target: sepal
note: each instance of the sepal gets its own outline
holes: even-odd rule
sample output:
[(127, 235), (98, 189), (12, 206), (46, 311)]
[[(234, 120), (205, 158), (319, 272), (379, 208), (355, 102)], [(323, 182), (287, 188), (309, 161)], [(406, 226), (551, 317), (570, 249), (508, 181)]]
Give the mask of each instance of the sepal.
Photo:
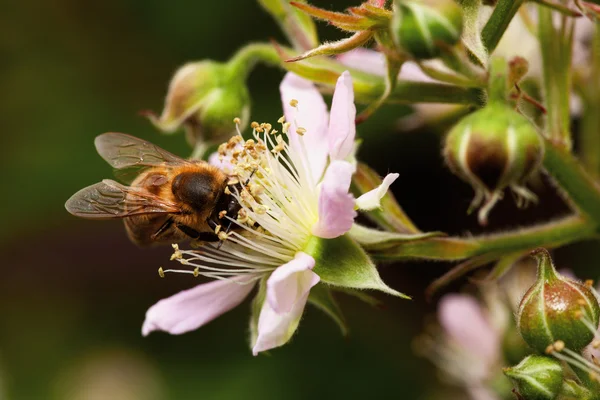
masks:
[(389, 249), (408, 242), (422, 240), (434, 237), (446, 236), (446, 234), (442, 232), (408, 233), (409, 234), (383, 231), (370, 228), (354, 223), (349, 232), (350, 237), (353, 239), (369, 252)]
[(311, 289), (308, 299), (308, 302), (322, 311), (336, 323), (340, 329), (343, 336), (348, 336), (348, 328), (343, 314), (337, 302), (333, 296), (331, 288), (324, 284), (318, 284)]
[[(312, 18), (290, 4), (289, 0), (258, 0), (259, 3), (279, 24), (289, 41), (293, 44), (294, 48), (301, 51), (305, 51), (318, 46), (318, 37), (316, 27)], [(297, 0), (296, 3), (304, 3), (304, 0)]]
[(316, 237), (312, 237), (304, 251), (315, 259), (316, 263), (313, 271), (320, 276), (322, 282), (335, 286), (357, 289), (370, 289), (377, 290), (406, 299), (411, 297), (394, 290), (385, 284), (381, 278), (373, 262), (362, 248), (347, 234), (334, 239), (323, 239)]

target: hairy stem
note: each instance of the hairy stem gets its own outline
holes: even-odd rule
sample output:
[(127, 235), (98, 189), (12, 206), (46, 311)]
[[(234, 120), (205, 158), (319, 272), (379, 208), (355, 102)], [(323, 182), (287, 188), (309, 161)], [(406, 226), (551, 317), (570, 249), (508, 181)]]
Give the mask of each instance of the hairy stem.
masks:
[(546, 148), (544, 162), (544, 166), (549, 173), (556, 181), (560, 187), (568, 196), (573, 205), (583, 214), (590, 217), (596, 226), (600, 225), (600, 188), (597, 183), (584, 169), (575, 157), (570, 152), (565, 145), (558, 144), (546, 139)]
[(376, 260), (385, 261), (399, 260), (416, 258), (445, 261), (454, 261), (482, 255), (496, 255), (500, 256), (504, 254), (525, 251), (538, 247), (556, 247), (594, 237), (596, 233), (596, 226), (583, 217), (572, 216), (533, 227), (498, 234), (461, 238), (450, 237), (446, 238), (433, 238), (426, 240), (402, 244), (393, 249), (372, 255)]
[(596, 177), (600, 176), (600, 114), (597, 108), (600, 103), (600, 30), (596, 26), (592, 47), (592, 61), (590, 78), (583, 81), (581, 89), (585, 107), (582, 118), (581, 141), (581, 148), (580, 152), (583, 164), (592, 175)]
[(524, 1), (522, 0), (499, 0), (491, 16), (482, 31), (482, 40), (485, 47), (490, 54), (494, 51), (512, 19), (513, 18)]
[(238, 50), (232, 57), (229, 62), (230, 72), (239, 76), (241, 79), (245, 79), (253, 69), (258, 62), (260, 62), (272, 66), (281, 66), (281, 60), (278, 54), (271, 44), (263, 43), (251, 43)]

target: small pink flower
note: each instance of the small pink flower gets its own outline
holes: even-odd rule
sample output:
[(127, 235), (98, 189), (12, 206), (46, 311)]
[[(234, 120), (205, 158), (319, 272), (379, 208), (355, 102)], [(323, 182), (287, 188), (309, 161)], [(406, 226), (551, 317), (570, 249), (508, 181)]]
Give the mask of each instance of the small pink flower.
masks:
[[(242, 183), (249, 180), (248, 190), (235, 194), (242, 208), (237, 219), (224, 217), (240, 229), (232, 230), (220, 249), (208, 244), (197, 250), (180, 250), (176, 244), (174, 258), (190, 269), (177, 271), (218, 279), (162, 300), (148, 310), (142, 331), (145, 336), (156, 329), (178, 334), (196, 329), (241, 303), (258, 281), (267, 286), (258, 321), (252, 350), (254, 354), (286, 344), (295, 332), (312, 288), (321, 280), (313, 270), (317, 261), (304, 251), (313, 237), (331, 239), (346, 234), (353, 224), (360, 202), (350, 194), (351, 177), (355, 170), (354, 164), (348, 160), (353, 158), (355, 133), (355, 115), (354, 96), (350, 74), (346, 72), (338, 79), (330, 116), (323, 99), (313, 84), (293, 74), (287, 74), (280, 87), (287, 122), (282, 120), (281, 131), (287, 133), (288, 142), (263, 130), (254, 129), (254, 141), (245, 143), (241, 137), (232, 138), (231, 146), (222, 146), (220, 154), (212, 157), (211, 162), (232, 169)], [(376, 206), (397, 174), (392, 174), (364, 203)]]
[(490, 388), (488, 380), (494, 377), (500, 371), (502, 359), (501, 350), (501, 332), (493, 326), (491, 318), (487, 309), (471, 296), (458, 294), (451, 294), (443, 297), (439, 303), (438, 318), (442, 330), (433, 335), (430, 340), (424, 342), (425, 348), (423, 354), (429, 357), (450, 381), (464, 388), (472, 400), (500, 400), (496, 393)]

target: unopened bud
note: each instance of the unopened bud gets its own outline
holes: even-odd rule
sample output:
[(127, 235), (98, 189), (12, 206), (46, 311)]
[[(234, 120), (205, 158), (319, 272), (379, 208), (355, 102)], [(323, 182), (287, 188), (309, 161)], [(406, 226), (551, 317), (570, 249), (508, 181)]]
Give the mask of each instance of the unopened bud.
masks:
[(396, 0), (391, 29), (397, 44), (401, 49), (417, 59), (428, 59), (438, 57), (445, 47), (454, 45), (460, 40), (463, 24), (462, 10), (454, 0)]
[(152, 114), (148, 115), (151, 121), (161, 130), (167, 133), (172, 133), (184, 126), (190, 144), (195, 145), (199, 142), (216, 143), (226, 141), (235, 132), (236, 127), (232, 120), (240, 117), (240, 129), (244, 129), (248, 121), (249, 109), (249, 94), (243, 79), (230, 73), (226, 64), (208, 60), (197, 62), (189, 63), (180, 68), (173, 77), (169, 86), (164, 108), (160, 118)]
[(515, 388), (521, 397), (528, 400), (552, 400), (556, 398), (560, 392), (563, 382), (563, 370), (560, 361), (546, 356), (530, 355), (524, 359), (517, 365), (513, 367), (504, 369), (504, 373), (512, 382)]
[(464, 118), (450, 130), (445, 142), (444, 155), (448, 166), (458, 176), (472, 185), (476, 193), (471, 209), (481, 206), (478, 219), (483, 226), (487, 223), (487, 216), (497, 201), (501, 198), (505, 188), (510, 187), (517, 196), (519, 206), (526, 205), (528, 201), (537, 201), (536, 196), (524, 187), (525, 182), (539, 167), (543, 158), (544, 146), (542, 139), (528, 120), (504, 103), (492, 103)]
[(597, 299), (591, 289), (580, 283), (560, 275), (555, 269), (547, 249), (537, 249), (531, 254), (537, 259), (538, 265), (537, 280), (524, 296), (519, 306), (517, 317), (518, 328), (524, 340), (534, 349), (541, 353), (546, 352), (562, 351), (566, 348), (578, 352), (592, 342), (599, 323), (600, 313), (600, 307)]

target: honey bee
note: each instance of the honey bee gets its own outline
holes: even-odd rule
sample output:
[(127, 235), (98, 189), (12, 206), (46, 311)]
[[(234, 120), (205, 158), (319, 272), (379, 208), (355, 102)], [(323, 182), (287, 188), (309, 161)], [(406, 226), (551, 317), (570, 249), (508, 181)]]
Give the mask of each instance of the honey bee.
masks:
[[(232, 193), (241, 189), (241, 185), (218, 168), (202, 161), (185, 160), (146, 141), (122, 133), (105, 133), (96, 138), (95, 145), (98, 152), (117, 172), (134, 170), (137, 174), (129, 186), (108, 179), (85, 188), (74, 194), (65, 204), (66, 209), (75, 216), (92, 219), (123, 219), (129, 237), (134, 243), (143, 246), (159, 243), (175, 243), (187, 240), (214, 242), (219, 240), (218, 232), (225, 215), (235, 219), (241, 207)], [(225, 232), (229, 231), (231, 224), (226, 223)]]

